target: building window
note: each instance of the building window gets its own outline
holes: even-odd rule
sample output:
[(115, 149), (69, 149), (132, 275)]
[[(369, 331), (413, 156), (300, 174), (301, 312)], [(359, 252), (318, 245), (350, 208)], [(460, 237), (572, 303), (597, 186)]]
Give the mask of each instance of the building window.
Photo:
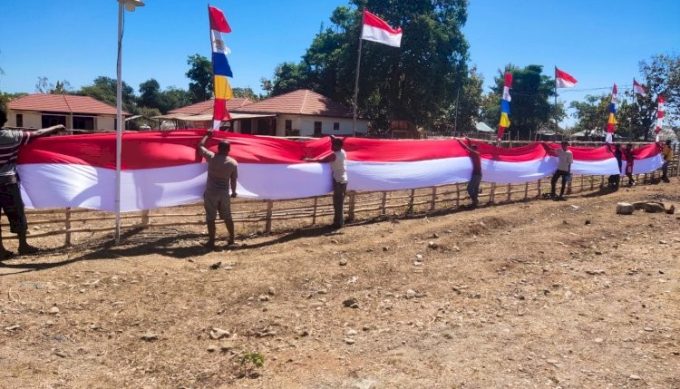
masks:
[(318, 121), (315, 121), (314, 124), (314, 136), (317, 137), (321, 137), (322, 135), (322, 122)]
[(60, 124), (66, 126), (66, 116), (56, 115), (42, 115), (42, 128), (45, 128)]
[(85, 130), (94, 131), (95, 129), (95, 118), (87, 116), (73, 116), (73, 129)]
[(333, 126), (333, 130), (335, 131), (339, 131), (340, 129), (340, 123), (338, 122), (334, 122)]
[(23, 127), (23, 114), (16, 114), (16, 127)]

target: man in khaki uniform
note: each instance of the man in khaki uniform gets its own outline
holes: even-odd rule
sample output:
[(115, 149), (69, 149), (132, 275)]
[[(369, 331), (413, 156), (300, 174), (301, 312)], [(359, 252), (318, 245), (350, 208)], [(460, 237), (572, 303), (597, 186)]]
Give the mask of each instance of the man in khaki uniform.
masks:
[(209, 130), (201, 140), (198, 146), (199, 150), (208, 162), (208, 173), (206, 189), (204, 193), (204, 206), (206, 213), (206, 221), (209, 235), (209, 239), (206, 245), (207, 249), (214, 249), (215, 245), (216, 225), (216, 217), (218, 213), (221, 219), (225, 221), (225, 224), (229, 233), (228, 245), (234, 245), (234, 223), (231, 215), (229, 190), (231, 187), (231, 198), (237, 197), (236, 189), (237, 183), (237, 162), (232, 158), (228, 156), (230, 151), (230, 143), (224, 140), (219, 142), (217, 153), (213, 153), (206, 148), (205, 144), (212, 135), (212, 130)]

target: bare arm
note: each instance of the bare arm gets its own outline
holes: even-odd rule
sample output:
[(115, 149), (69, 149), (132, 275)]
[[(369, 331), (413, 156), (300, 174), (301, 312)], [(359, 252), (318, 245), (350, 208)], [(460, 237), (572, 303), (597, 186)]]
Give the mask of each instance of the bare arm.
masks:
[(231, 197), (236, 199), (237, 195), (236, 188), (237, 188), (238, 168), (236, 166), (230, 178), (231, 190)]
[(64, 125), (56, 125), (50, 127), (31, 132), (31, 138), (37, 138), (50, 135), (58, 132), (62, 130), (66, 130)]
[(214, 154), (205, 147), (205, 145), (207, 141), (212, 135), (212, 131), (208, 129), (208, 132), (201, 139), (198, 145), (198, 148), (202, 155), (208, 159), (212, 158)]

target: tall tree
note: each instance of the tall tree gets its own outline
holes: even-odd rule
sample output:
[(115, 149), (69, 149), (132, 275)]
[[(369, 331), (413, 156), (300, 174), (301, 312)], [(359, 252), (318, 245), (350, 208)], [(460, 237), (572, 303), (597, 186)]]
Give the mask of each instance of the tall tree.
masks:
[(255, 101), (259, 99), (259, 96), (255, 94), (255, 92), (249, 87), (244, 88), (236, 87), (233, 90), (234, 97), (241, 98), (246, 98)]
[(362, 55), (358, 104), (361, 115), (372, 119), (378, 127), (385, 128), (390, 119), (409, 120), (421, 126), (430, 126), (441, 120), (454, 102), (457, 90), (462, 88), (467, 74), (468, 44), (463, 35), (462, 28), (467, 18), (467, 0), (417, 0), (405, 1), (383, 0), (350, 0), (350, 7), (342, 6), (335, 9), (331, 17), (332, 26), (324, 29), (316, 36), (299, 64), (283, 64), (278, 68), (272, 81), (272, 94), (276, 95), (292, 88), (311, 88), (335, 100), (349, 105), (352, 101), (361, 22), (361, 9), (368, 9), (384, 18), (390, 25), (403, 27), (404, 32), (401, 49), (364, 41)]
[(186, 76), (190, 79), (189, 88), (190, 102), (195, 103), (205, 101), (211, 98), (213, 94), (213, 74), (211, 61), (206, 57), (199, 54), (195, 54), (188, 57), (187, 63), (190, 67), (186, 74)]
[[(88, 85), (81, 88), (78, 94), (92, 97), (98, 100), (114, 106), (116, 105), (117, 85), (117, 81), (112, 78), (104, 76), (99, 76), (94, 80), (92, 85)], [(133, 88), (123, 82), (122, 87), (123, 109), (130, 113), (135, 113), (137, 109), (134, 92)]]
[(165, 102), (162, 101), (163, 97), (161, 92), (160, 85), (157, 80), (152, 78), (139, 84), (139, 90), (138, 105), (149, 108), (156, 108), (161, 111), (165, 111)]
[[(542, 65), (529, 65), (523, 68), (510, 64), (506, 67), (506, 71), (510, 71), (513, 75), (513, 82), (511, 90), (512, 101), (510, 118), (511, 126), (506, 132), (510, 132), (512, 137), (518, 136), (523, 139), (528, 139), (542, 127), (554, 127), (555, 119), (560, 120), (564, 117), (564, 110), (560, 103), (556, 106), (550, 103), (549, 98), (554, 95), (554, 79), (542, 73), (543, 69)], [(499, 71), (498, 76), (494, 78), (495, 84), (491, 92), (492, 96), (487, 97), (484, 106), (484, 118), (492, 124), (498, 123), (500, 115), (500, 98), (502, 94), (504, 82), (504, 71)]]
[(584, 132), (588, 137), (591, 133), (604, 131), (605, 126), (608, 116), (608, 105), (610, 101), (610, 96), (606, 95), (595, 96), (593, 95), (586, 95), (583, 101), (572, 101), (569, 107), (573, 110), (572, 117), (576, 119), (575, 130)]
[(654, 55), (648, 60), (640, 62), (639, 69), (642, 76), (640, 81), (647, 89), (647, 96), (636, 95), (632, 97), (632, 104), (630, 116), (631, 130), (631, 135), (637, 138), (649, 139), (656, 121), (657, 99), (659, 95), (663, 95), (666, 100), (665, 104), (667, 121), (671, 122), (680, 118), (680, 55)]

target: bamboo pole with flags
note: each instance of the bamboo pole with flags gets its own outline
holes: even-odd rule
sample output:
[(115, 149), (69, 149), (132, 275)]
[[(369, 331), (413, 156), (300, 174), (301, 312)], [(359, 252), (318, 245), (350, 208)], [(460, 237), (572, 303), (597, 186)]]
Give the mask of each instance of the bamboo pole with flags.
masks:
[(555, 131), (558, 127), (557, 110), (557, 99), (558, 95), (557, 90), (559, 88), (571, 88), (575, 86), (578, 82), (573, 76), (566, 72), (560, 69), (555, 66), (555, 97), (554, 101), (555, 109), (555, 124), (556, 126)]
[(358, 102), (359, 80), (362, 51), (362, 41), (367, 40), (395, 47), (401, 47), (402, 29), (392, 27), (385, 21), (367, 10), (362, 10), (362, 30), (359, 39), (357, 64), (356, 68), (354, 93), (353, 102), (353, 117), (352, 134), (356, 137), (358, 113)]
[(222, 38), (222, 33), (231, 33), (231, 28), (223, 12), (219, 9), (213, 6), (208, 5), (212, 57), (214, 97), (213, 108), (213, 130), (219, 129), (223, 120), (230, 120), (231, 117), (227, 107), (227, 100), (233, 98), (233, 92), (227, 77), (234, 77), (226, 55), (230, 53), (229, 49), (225, 44)]

